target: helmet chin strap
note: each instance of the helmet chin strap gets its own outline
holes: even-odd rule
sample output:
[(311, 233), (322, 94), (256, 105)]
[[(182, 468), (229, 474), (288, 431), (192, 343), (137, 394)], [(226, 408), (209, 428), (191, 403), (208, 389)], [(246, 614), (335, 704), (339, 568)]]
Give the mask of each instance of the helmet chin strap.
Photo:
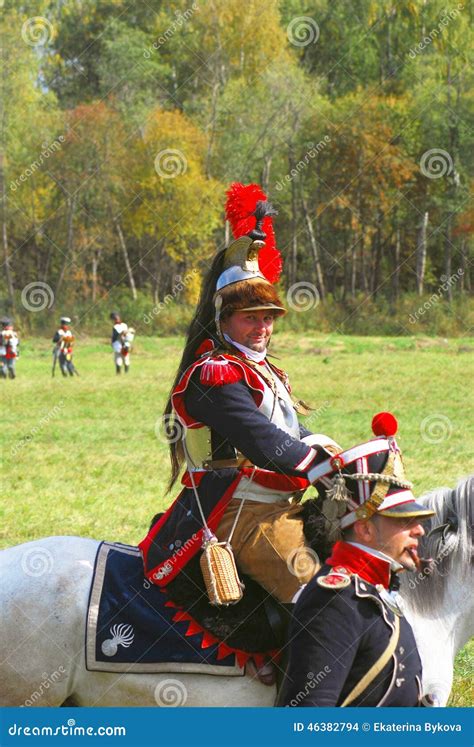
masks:
[(222, 296), (219, 294), (217, 294), (214, 299), (215, 313), (215, 318), (214, 316), (216, 331), (217, 335), (220, 341), (225, 344), (225, 342), (221, 328), (220, 321), (220, 317), (222, 306)]

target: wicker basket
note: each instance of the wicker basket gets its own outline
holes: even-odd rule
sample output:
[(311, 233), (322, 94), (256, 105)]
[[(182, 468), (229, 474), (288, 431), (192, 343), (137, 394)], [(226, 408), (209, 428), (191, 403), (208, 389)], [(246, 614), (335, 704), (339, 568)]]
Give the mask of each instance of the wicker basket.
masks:
[(218, 606), (227, 606), (239, 602), (243, 595), (244, 584), (240, 581), (232, 549), (227, 542), (219, 542), (214, 538), (204, 544), (200, 564), (208, 596), (211, 604)]

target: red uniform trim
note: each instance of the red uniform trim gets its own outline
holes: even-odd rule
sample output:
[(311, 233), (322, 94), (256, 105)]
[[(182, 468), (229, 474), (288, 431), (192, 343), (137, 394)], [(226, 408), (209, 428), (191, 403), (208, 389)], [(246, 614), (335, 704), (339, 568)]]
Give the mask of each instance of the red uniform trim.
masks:
[(306, 472), (308, 471), (313, 461), (317, 455), (316, 451), (310, 446), (308, 453), (294, 468), (296, 470), (300, 470)]
[[(254, 473), (252, 481), (264, 487), (275, 490), (292, 492), (306, 489), (311, 485), (306, 477), (299, 477), (282, 474), (257, 468)], [(249, 467), (244, 467), (240, 471), (248, 477), (252, 476), (253, 468)]]
[[(154, 526), (147, 536), (138, 546), (142, 553), (146, 577), (155, 584), (161, 587), (166, 586), (186, 565), (202, 546), (203, 542), (204, 528), (201, 529), (185, 542), (185, 544), (165, 561), (151, 569), (147, 567), (148, 552), (153, 541), (159, 530), (166, 520), (182, 493), (178, 497)], [(236, 488), (242, 477), (242, 473), (239, 473), (229, 486), (209, 515), (207, 523), (211, 531), (215, 531), (230, 500)], [(166, 567), (171, 569), (161, 578), (157, 578), (157, 574)]]
[[(273, 490), (293, 492), (306, 489), (311, 485), (305, 477), (299, 477), (286, 475), (263, 469), (257, 468), (254, 472), (252, 467), (239, 468), (239, 472), (250, 478), (253, 475), (252, 481), (262, 486)], [(207, 474), (207, 470), (193, 471), (193, 476), (196, 487), (198, 487), (205, 474)], [(181, 481), (184, 486), (192, 489), (192, 484), (189, 472), (185, 472)]]
[[(204, 649), (216, 643), (217, 645), (217, 660), (219, 661), (225, 658), (231, 654), (235, 656), (239, 666), (244, 667), (249, 660), (253, 659), (257, 668), (260, 668), (266, 662), (270, 660), (278, 662), (281, 657), (281, 652), (276, 649), (267, 652), (255, 653), (249, 653), (245, 651), (231, 647), (208, 632), (186, 611), (171, 600), (169, 600), (165, 603), (165, 607), (176, 608), (176, 612), (172, 617), (173, 622), (181, 622), (188, 623), (188, 627), (184, 634), (187, 637), (202, 633), (201, 646)], [(167, 589), (161, 589), (162, 593), (167, 593)]]
[(189, 428), (201, 428), (205, 425), (193, 419), (186, 411), (184, 402), (186, 390), (192, 375), (196, 369), (206, 365), (212, 360), (225, 360), (229, 362), (224, 366), (234, 373), (228, 375), (233, 381), (228, 380), (221, 383), (231, 383), (243, 379), (249, 388), (256, 403), (257, 407), (261, 404), (264, 392), (264, 385), (257, 373), (251, 368), (245, 365), (244, 361), (234, 357), (229, 354), (221, 354), (213, 358), (209, 356), (199, 360), (192, 364), (185, 372), (175, 388), (171, 397), (173, 407), (182, 422)]
[(182, 490), (166, 511), (151, 529), (144, 539), (137, 545), (142, 554), (144, 561), (145, 569), (146, 571), (146, 564), (148, 551), (156, 535), (163, 525), (168, 519), (183, 492)]
[(361, 549), (343, 541), (339, 541), (334, 545), (330, 558), (325, 562), (332, 566), (343, 566), (348, 573), (354, 573), (360, 576), (364, 580), (374, 585), (381, 584), (388, 589), (390, 581), (391, 569), (389, 561), (375, 556)]
[[(200, 483), (204, 476), (207, 472), (205, 469), (200, 471), (193, 471), (193, 477), (195, 486), (198, 487)], [(183, 485), (191, 489), (193, 486), (190, 475), (187, 470), (183, 475), (181, 482)]]

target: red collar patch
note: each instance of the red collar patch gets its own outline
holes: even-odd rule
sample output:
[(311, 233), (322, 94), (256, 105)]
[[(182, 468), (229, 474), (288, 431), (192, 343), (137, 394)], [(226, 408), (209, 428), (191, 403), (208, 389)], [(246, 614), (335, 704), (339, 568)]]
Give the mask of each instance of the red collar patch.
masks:
[(336, 566), (343, 566), (347, 573), (352, 574), (356, 574), (366, 581), (374, 585), (381, 584), (388, 590), (391, 572), (390, 562), (375, 556), (361, 549), (343, 541), (339, 541), (333, 547), (331, 556), (326, 562), (334, 568), (333, 573), (339, 570)]

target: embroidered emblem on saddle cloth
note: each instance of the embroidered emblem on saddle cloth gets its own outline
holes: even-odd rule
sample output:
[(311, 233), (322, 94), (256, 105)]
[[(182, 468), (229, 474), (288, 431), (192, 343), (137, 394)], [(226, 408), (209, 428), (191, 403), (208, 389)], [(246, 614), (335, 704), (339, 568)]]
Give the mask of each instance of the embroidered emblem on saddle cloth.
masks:
[(351, 581), (351, 576), (345, 567), (341, 566), (334, 566), (328, 574), (318, 577), (317, 582), (321, 587), (336, 590), (344, 588), (350, 585)]

